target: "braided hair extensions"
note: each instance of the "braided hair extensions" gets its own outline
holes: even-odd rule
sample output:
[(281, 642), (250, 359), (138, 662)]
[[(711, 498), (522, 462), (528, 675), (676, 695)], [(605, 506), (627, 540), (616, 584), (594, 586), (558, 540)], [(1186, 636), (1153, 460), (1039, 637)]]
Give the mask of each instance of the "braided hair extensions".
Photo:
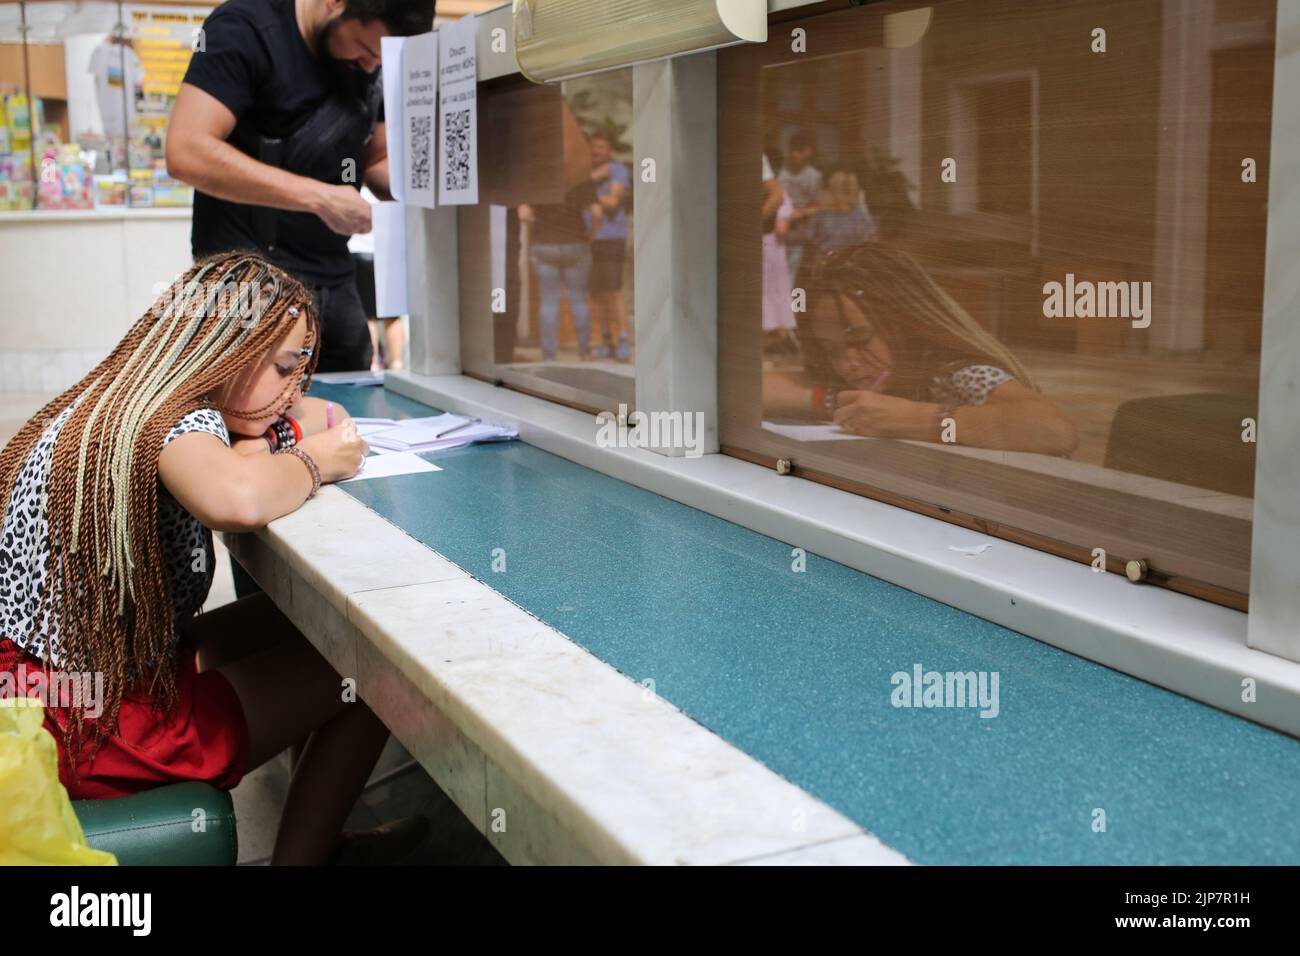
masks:
[[(174, 606), (158, 530), (158, 461), (166, 435), (181, 417), (199, 408), (212, 407), (251, 420), (270, 415), (305, 375), (308, 390), (318, 350), (305, 348), (283, 394), (267, 408), (250, 411), (221, 408), (208, 394), (255, 367), (307, 311), (309, 342), (319, 342), (319, 320), (310, 294), (299, 282), (253, 253), (231, 251), (196, 262), (148, 309), (102, 363), (34, 415), (0, 452), (0, 495), (7, 511), (21, 467), (49, 425), (68, 410), (58, 434), (42, 503), (48, 515), (50, 551), (35, 627), (45, 624), (49, 665), (104, 675), (103, 710), (92, 726), (95, 742), (114, 731), (124, 692), (143, 692), (167, 709), (174, 703)], [(81, 752), (86, 708), (75, 705), (64, 738), (72, 755)]]
[[(807, 313), (811, 314), (817, 301), (830, 296), (843, 312), (842, 297), (848, 296), (862, 311), (871, 325), (887, 340), (897, 360), (890, 392), (907, 392), (924, 386), (946, 362), (968, 364), (975, 360), (1002, 368), (1030, 389), (1039, 390), (1031, 375), (1015, 355), (986, 330), (908, 254), (875, 241), (828, 251), (811, 267), (807, 292)], [(829, 378), (830, 372), (826, 356), (808, 326), (806, 314), (800, 317), (800, 338), (811, 374)]]

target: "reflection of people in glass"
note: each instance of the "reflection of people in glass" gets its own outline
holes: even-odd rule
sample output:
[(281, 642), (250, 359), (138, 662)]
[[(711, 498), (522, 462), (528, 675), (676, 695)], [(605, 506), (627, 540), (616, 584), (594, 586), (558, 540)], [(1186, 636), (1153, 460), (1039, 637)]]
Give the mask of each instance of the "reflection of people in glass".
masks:
[[(580, 360), (587, 360), (590, 356), (589, 346), (590, 320), (587, 297), (588, 277), (591, 265), (590, 241), (603, 223), (604, 216), (596, 196), (595, 184), (589, 179), (569, 188), (562, 203), (518, 206), (518, 213), (522, 222), (531, 224), (529, 255), (532, 272), (537, 281), (540, 295), (539, 316), (544, 361), (555, 361), (557, 350), (557, 332), (561, 297), (566, 293), (577, 336)], [(583, 212), (589, 213), (591, 226), (590, 232)]]
[[(1038, 390), (1028, 372), (1015, 356), (978, 324), (907, 255), (875, 242), (830, 252), (812, 271), (800, 333), (804, 359), (803, 382), (786, 373), (768, 372), (763, 382), (765, 415), (833, 420), (845, 430), (861, 435), (935, 441), (950, 437), (957, 444), (1068, 456), (1077, 445), (1073, 423)], [(954, 423), (945, 435), (945, 419)]]
[(762, 155), (763, 192), (761, 196), (763, 276), (762, 319), (764, 334), (764, 353), (775, 357), (784, 353), (794, 356), (798, 352), (794, 336), (796, 322), (791, 306), (792, 283), (783, 238), (787, 230), (794, 207), (782, 189), (766, 154)]
[(808, 134), (798, 132), (791, 136), (789, 143), (789, 157), (783, 165), (779, 178), (779, 184), (793, 206), (784, 240), (790, 277), (798, 277), (810, 220), (817, 213), (823, 187), (823, 174), (812, 164), (813, 146)]
[[(825, 254), (835, 249), (857, 245), (875, 237), (878, 233), (876, 225), (861, 198), (861, 188), (857, 174), (850, 165), (840, 165), (833, 169), (827, 179), (827, 188), (823, 202), (809, 221), (806, 235), (808, 256), (812, 262), (820, 261)], [(796, 271), (791, 272), (798, 279), (802, 278)]]
[[(596, 195), (604, 215), (603, 224), (595, 231), (591, 246), (591, 270), (588, 288), (593, 313), (604, 341), (596, 350), (597, 358), (609, 358), (612, 352), (619, 361), (629, 361), (630, 351), (623, 295), (623, 265), (628, 233), (627, 220), (624, 204), (631, 186), (628, 170), (624, 164), (611, 159), (611, 146), (609, 134), (600, 129), (590, 135), (592, 169), (591, 178), (596, 187)], [(584, 212), (585, 218), (590, 219), (590, 212)]]
[(111, 141), (116, 138), (125, 139), (135, 118), (137, 99), (142, 95), (143, 67), (130, 39), (117, 34), (108, 36), (91, 54), (88, 70), (95, 78), (96, 102), (99, 109), (105, 136)]

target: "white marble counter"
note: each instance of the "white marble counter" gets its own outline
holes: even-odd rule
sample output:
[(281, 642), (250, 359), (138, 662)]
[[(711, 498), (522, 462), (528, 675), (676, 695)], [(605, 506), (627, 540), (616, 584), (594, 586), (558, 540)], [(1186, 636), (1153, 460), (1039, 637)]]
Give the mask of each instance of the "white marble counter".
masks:
[(222, 536), (228, 548), (344, 677), (356, 677), (358, 693), (469, 818), (511, 863), (610, 864), (850, 863), (904, 864), (909, 861), (852, 822), (733, 746), (411, 537), (338, 488), (327, 487), (298, 511), (254, 534)]

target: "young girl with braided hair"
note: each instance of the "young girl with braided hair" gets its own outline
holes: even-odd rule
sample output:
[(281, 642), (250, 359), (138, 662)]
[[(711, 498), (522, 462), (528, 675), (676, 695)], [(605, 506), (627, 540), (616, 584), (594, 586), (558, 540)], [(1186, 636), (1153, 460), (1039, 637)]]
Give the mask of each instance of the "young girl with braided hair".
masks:
[(197, 262), (142, 317), (103, 362), (31, 418), (0, 454), (0, 671), (102, 675), (102, 697), (91, 716), (84, 702), (48, 701), (46, 724), (58, 743), (60, 778), (74, 800), (119, 796), (174, 782), (195, 780), (230, 789), (249, 771), (292, 745), (307, 740), (290, 782), (272, 863), (320, 863), (335, 860), (346, 842), (339, 832), (387, 738), (387, 730), (363, 702), (345, 703), (340, 677), (262, 592), (199, 615), (213, 576), (212, 530), (247, 532), (296, 510), (324, 484), (353, 476), (369, 448), (342, 409), (331, 427), (325, 402), (305, 397), (319, 352), (320, 324), (311, 296), (299, 282), (254, 254), (235, 252)]
[(784, 371), (764, 372), (763, 407), (766, 416), (834, 421), (842, 430), (864, 436), (938, 442), (946, 439), (967, 446), (1068, 456), (1077, 446), (1076, 426), (1038, 387), (1019, 359), (981, 326), (906, 253), (875, 241), (833, 249), (805, 267), (806, 309), (798, 316), (803, 369), (798, 376)]

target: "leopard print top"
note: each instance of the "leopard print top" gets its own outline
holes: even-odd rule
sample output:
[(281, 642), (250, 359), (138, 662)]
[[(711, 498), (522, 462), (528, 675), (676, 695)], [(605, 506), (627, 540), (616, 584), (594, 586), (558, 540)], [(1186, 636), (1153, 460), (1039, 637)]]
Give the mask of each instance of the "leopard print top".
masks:
[[(47, 562), (50, 549), (46, 492), (55, 441), (62, 426), (80, 399), (63, 412), (44, 430), (19, 472), (0, 533), (0, 638), (7, 638), (48, 664), (62, 667), (57, 621), (50, 619), (48, 608), (39, 624), (36, 617), (47, 580)], [(160, 482), (158, 501), (159, 537), (171, 582), (177, 626), (200, 610), (210, 589), (215, 570), (212, 533), (182, 507)], [(183, 416), (164, 438), (163, 447), (180, 435), (201, 430), (217, 436), (229, 446), (232, 441), (220, 412), (203, 407)]]
[(983, 405), (993, 390), (1002, 384), (1013, 380), (1013, 376), (1002, 369), (991, 365), (966, 365), (953, 371), (948, 375), (935, 376), (931, 381), (930, 388), (931, 400), (951, 406), (968, 405)]

